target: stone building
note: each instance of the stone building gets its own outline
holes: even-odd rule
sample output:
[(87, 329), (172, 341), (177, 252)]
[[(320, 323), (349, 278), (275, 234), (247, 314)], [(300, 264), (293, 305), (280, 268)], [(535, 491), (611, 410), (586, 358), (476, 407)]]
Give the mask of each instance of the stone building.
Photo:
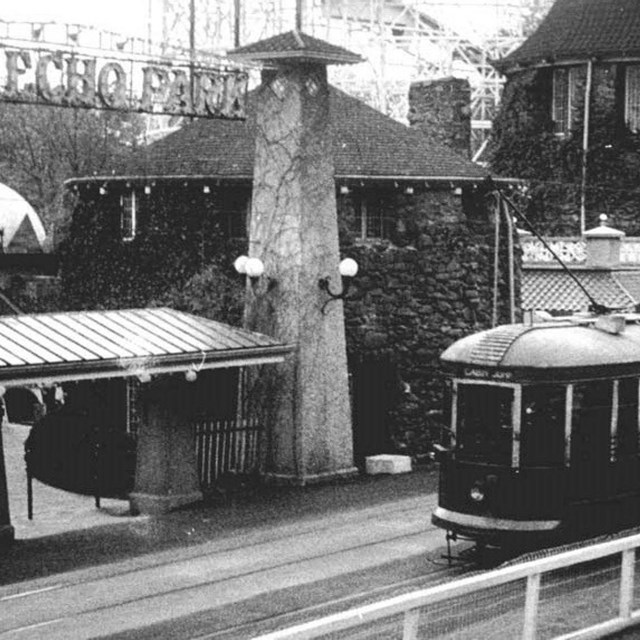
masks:
[(540, 232), (557, 236), (572, 236), (597, 226), (600, 215), (607, 214), (613, 226), (631, 236), (640, 235), (640, 219), (637, 214), (640, 195), (637, 188), (640, 172), (640, 4), (632, 0), (557, 0), (537, 30), (516, 50), (494, 64), (506, 77), (501, 109), (494, 123), (492, 165), (494, 172), (527, 180), (529, 188), (522, 205)]
[[(354, 448), (357, 463), (369, 454), (398, 451), (420, 456), (427, 452), (440, 408), (441, 385), (438, 370), (438, 354), (456, 338), (514, 315), (518, 294), (517, 271), (510, 281), (506, 257), (507, 224), (501, 227), (499, 270), (495, 273), (495, 208), (489, 194), (496, 185), (487, 183), (484, 170), (458, 154), (332, 87), (329, 91), (335, 188), (341, 255), (355, 258), (360, 268), (351, 292), (345, 300), (346, 331), (354, 417)], [(94, 176), (70, 180), (67, 184), (74, 211), (70, 235), (64, 245), (62, 261), (63, 290), (68, 308), (113, 308), (163, 303), (235, 324), (240, 321), (244, 282), (233, 269), (234, 259), (247, 251), (247, 221), (254, 185), (255, 93), (249, 96), (247, 121), (196, 120), (139, 152), (125, 175)], [(515, 295), (509, 308), (509, 288)]]

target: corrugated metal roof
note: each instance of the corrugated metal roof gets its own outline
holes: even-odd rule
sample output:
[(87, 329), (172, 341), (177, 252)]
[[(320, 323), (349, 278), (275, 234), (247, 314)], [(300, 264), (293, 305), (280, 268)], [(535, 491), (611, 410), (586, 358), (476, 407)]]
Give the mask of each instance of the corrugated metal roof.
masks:
[(200, 369), (280, 362), (291, 348), (267, 336), (167, 308), (151, 308), (127, 310), (90, 311), (9, 316), (0, 317), (0, 381), (68, 380), (104, 377), (125, 377), (134, 375), (184, 371), (190, 368)]

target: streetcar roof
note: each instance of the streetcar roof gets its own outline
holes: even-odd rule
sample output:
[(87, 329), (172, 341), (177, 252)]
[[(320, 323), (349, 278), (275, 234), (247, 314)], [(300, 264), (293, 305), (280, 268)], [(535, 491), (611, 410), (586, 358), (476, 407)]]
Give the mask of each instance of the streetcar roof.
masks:
[(536, 324), (520, 324), (504, 325), (465, 337), (452, 344), (441, 356), (442, 363), (454, 365), (469, 365), (489, 368), (538, 370), (559, 369), (580, 369), (603, 366), (640, 364), (640, 316), (633, 314), (622, 318), (618, 324), (610, 325), (597, 319), (566, 319)]

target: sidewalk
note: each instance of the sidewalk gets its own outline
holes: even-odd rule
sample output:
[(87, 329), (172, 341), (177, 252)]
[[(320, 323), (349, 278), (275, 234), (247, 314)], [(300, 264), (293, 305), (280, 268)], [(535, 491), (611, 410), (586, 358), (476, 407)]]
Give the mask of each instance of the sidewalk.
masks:
[(38, 538), (101, 525), (111, 525), (117, 522), (135, 520), (128, 514), (129, 506), (128, 501), (107, 499), (101, 499), (101, 510), (96, 509), (94, 497), (82, 496), (62, 491), (46, 485), (36, 480), (33, 481), (33, 520), (28, 520), (27, 483), (24, 458), (24, 442), (29, 433), (30, 426), (18, 424), (4, 423), (2, 426), (9, 497), (10, 514), (16, 538), (20, 540)]
[[(22, 444), (28, 433), (28, 427), (20, 425), (3, 425), (3, 431), (12, 523), (16, 530), (16, 540), (9, 553), (0, 556), (0, 584), (9, 585), (18, 582), (175, 549), (186, 549), (203, 543), (245, 535), (264, 527), (309, 521), (323, 514), (338, 514), (433, 493), (436, 489), (437, 475), (434, 470), (424, 469), (396, 476), (363, 476), (353, 480), (324, 485), (301, 487), (249, 487), (226, 495), (212, 503), (198, 505), (160, 517), (132, 517), (127, 514), (127, 501), (103, 500), (101, 509), (97, 510), (92, 497), (79, 496), (34, 483), (34, 520), (28, 521)], [(429, 513), (423, 513), (424, 520), (428, 521)]]

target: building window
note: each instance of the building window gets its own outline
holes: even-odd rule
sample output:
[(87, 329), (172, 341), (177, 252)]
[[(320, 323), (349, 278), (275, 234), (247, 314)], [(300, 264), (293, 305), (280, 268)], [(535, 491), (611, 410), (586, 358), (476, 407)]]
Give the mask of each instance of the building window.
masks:
[(625, 84), (626, 88), (625, 97), (625, 121), (628, 127), (632, 132), (637, 133), (640, 129), (640, 65), (631, 65), (626, 68), (626, 79)]
[(136, 224), (137, 204), (135, 191), (131, 191), (130, 193), (122, 196), (121, 199), (121, 217), (120, 219), (121, 233), (122, 240), (129, 241), (134, 239), (136, 232)]
[(580, 67), (561, 67), (553, 70), (552, 117), (554, 123), (555, 133), (558, 135), (569, 135), (573, 124), (573, 112), (576, 102), (578, 72)]
[(391, 235), (393, 216), (389, 205), (383, 197), (372, 195), (366, 195), (354, 200), (355, 216), (356, 227), (355, 231), (358, 238), (363, 240), (382, 239), (389, 239)]
[(247, 222), (251, 205), (251, 198), (249, 193), (245, 191), (239, 191), (227, 190), (221, 194), (219, 205), (221, 210), (223, 227), (224, 232), (228, 238), (242, 239), (247, 237)]

